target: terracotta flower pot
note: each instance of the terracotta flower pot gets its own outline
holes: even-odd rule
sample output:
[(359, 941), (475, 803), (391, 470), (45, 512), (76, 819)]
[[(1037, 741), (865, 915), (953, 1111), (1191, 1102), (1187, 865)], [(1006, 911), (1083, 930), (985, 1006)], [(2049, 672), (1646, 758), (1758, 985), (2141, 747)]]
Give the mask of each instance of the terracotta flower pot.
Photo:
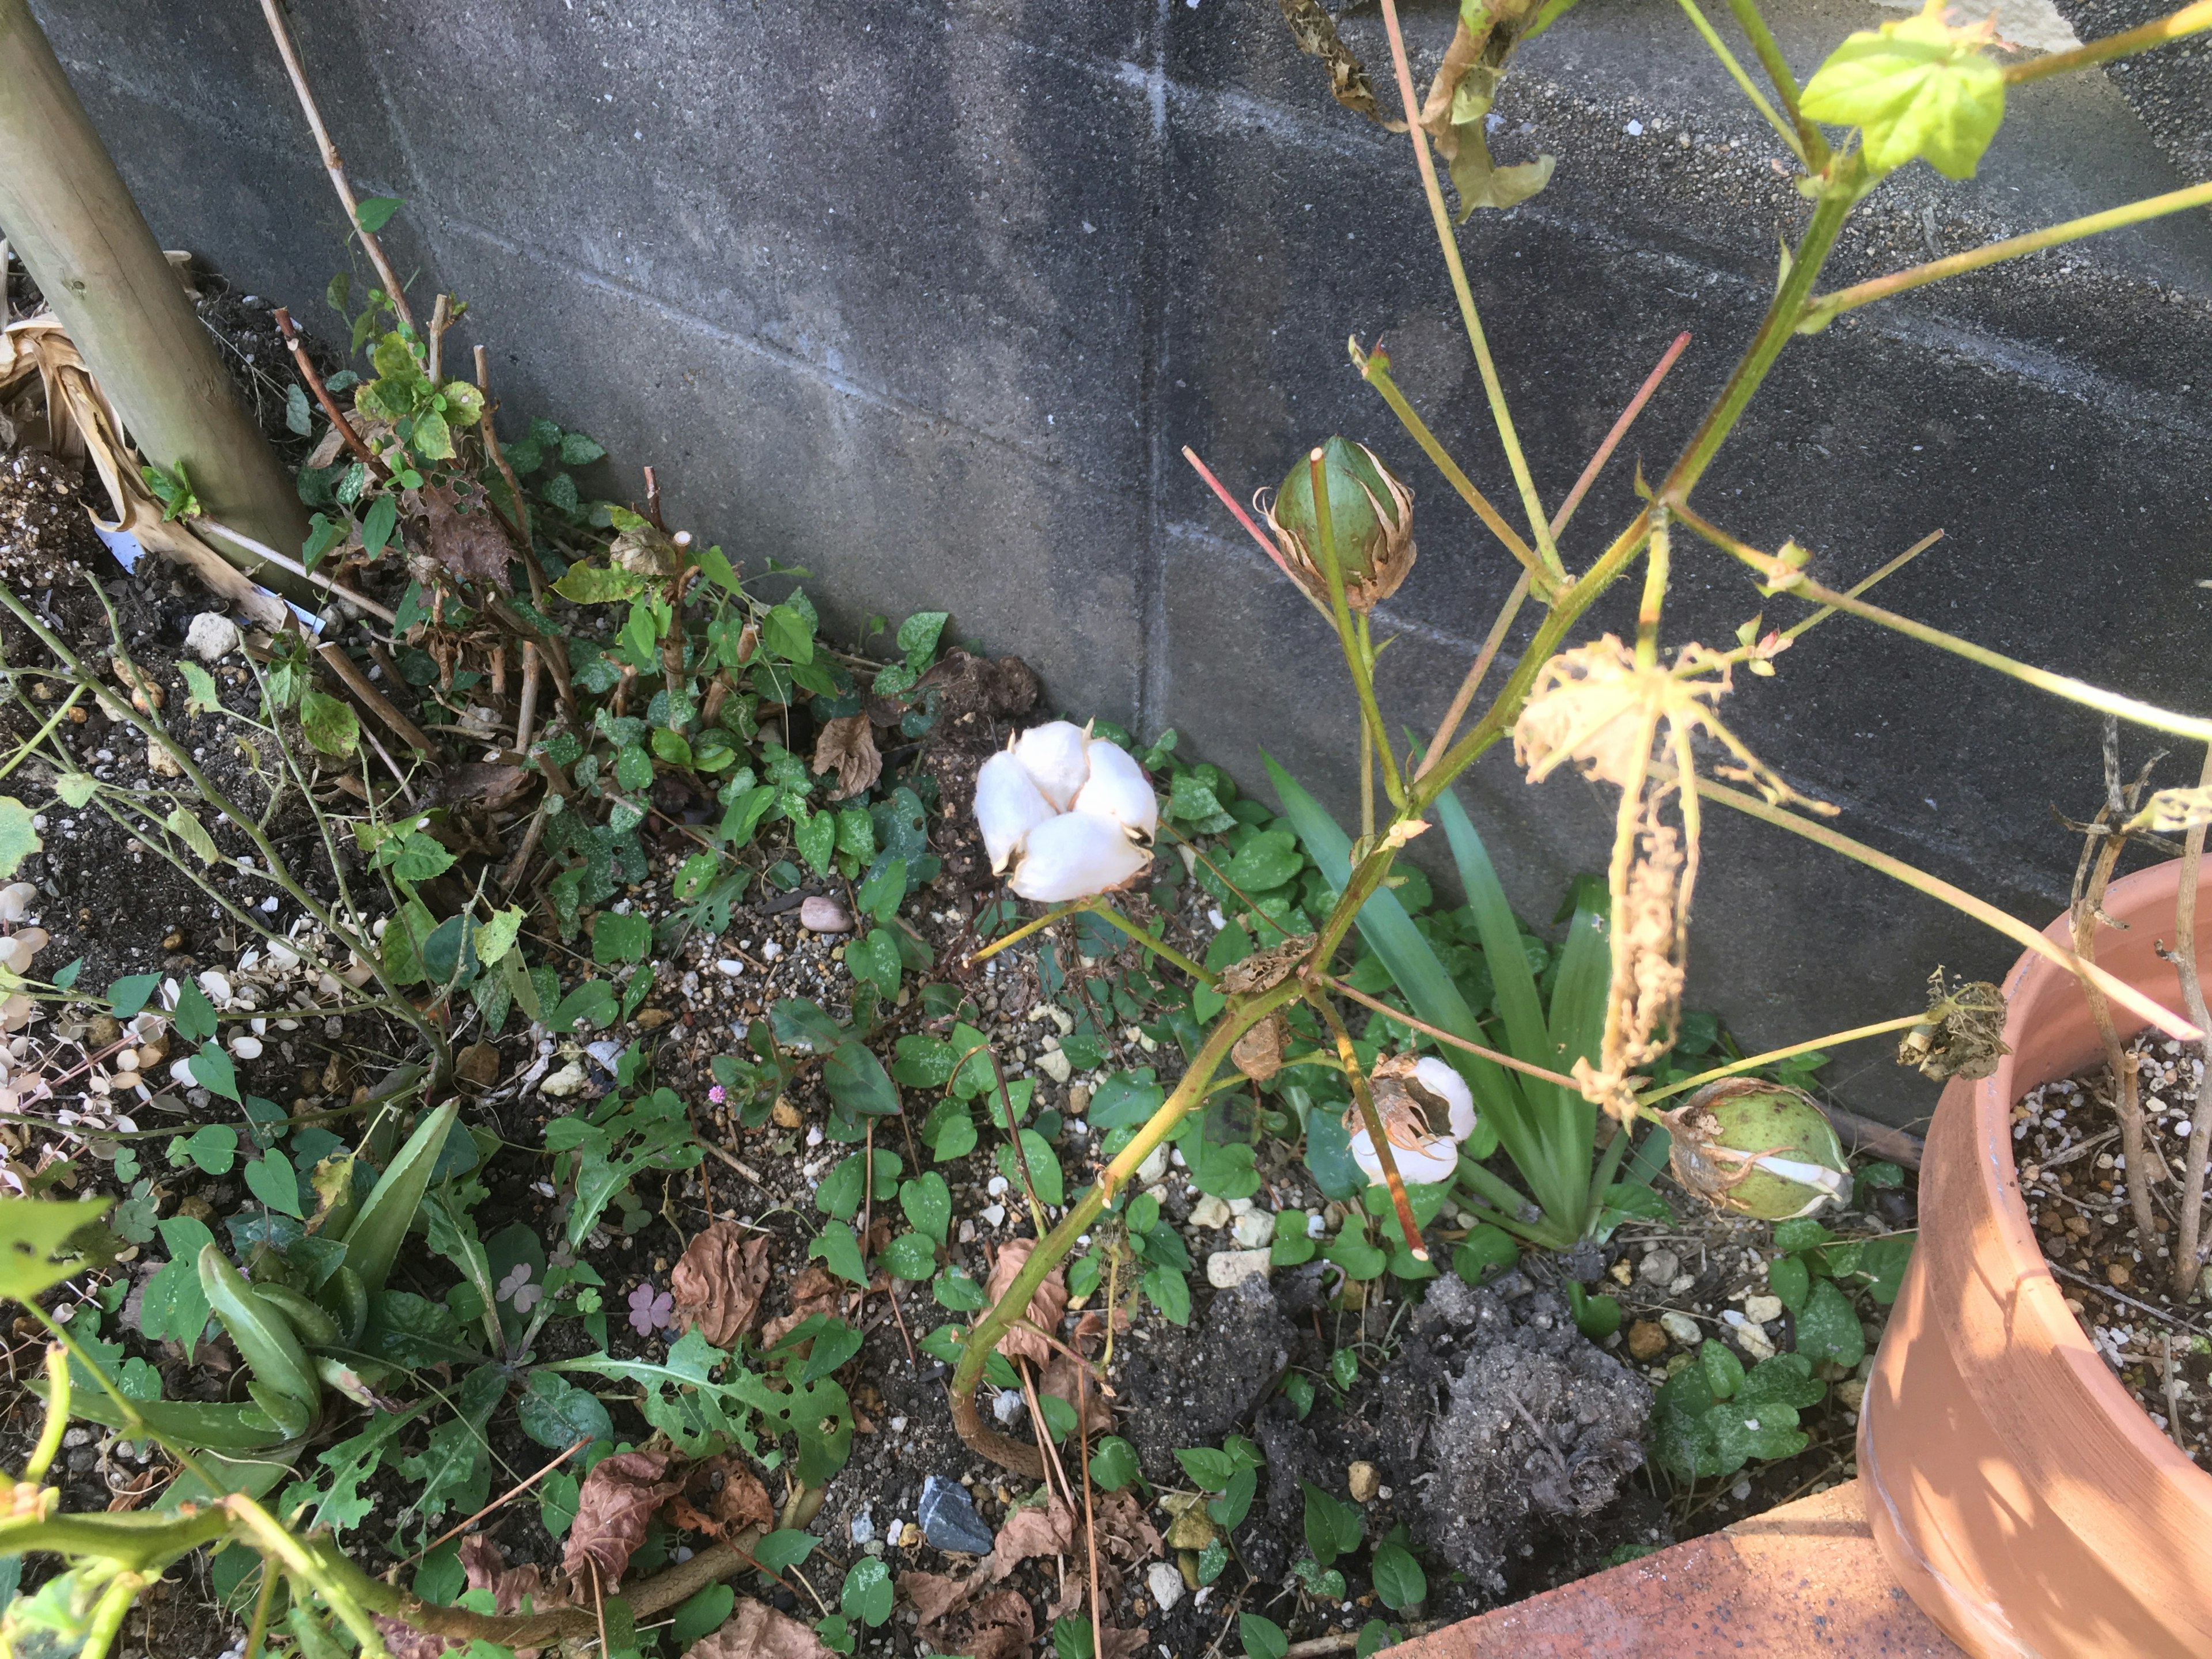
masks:
[[(1988, 1656), (2212, 1656), (2212, 1477), (2183, 1455), (2142, 1411), (2091, 1346), (2040, 1253), (2019, 1191), (2009, 1109), (2027, 1090), (2095, 1063), (2100, 1049), (2077, 981), (2033, 953), (2023, 957), (2007, 981), (2008, 1054), (1991, 1077), (1946, 1088), (1927, 1144), (1920, 1193), (1921, 1237), (1881, 1347), (1859, 1427), (1860, 1468), (1872, 1531), (1887, 1559), (1915, 1601), (1971, 1654)], [(2179, 864), (2167, 863), (2113, 884), (2106, 909), (2130, 929), (2098, 929), (2098, 962), (2171, 1007), (2179, 1007), (2176, 971), (2153, 948), (2172, 940)], [(2212, 945), (2212, 859), (2195, 942), (2201, 960)], [(2050, 936), (2070, 942), (2063, 917)]]

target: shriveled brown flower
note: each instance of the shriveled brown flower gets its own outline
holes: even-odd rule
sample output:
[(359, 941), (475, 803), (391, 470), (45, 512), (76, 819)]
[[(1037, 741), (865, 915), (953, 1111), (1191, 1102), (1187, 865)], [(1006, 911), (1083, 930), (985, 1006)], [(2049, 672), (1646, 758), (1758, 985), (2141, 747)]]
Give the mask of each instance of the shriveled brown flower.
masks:
[(2007, 1009), (2001, 988), (1988, 982), (1965, 982), (1948, 989), (1945, 971), (1939, 966), (1929, 977), (1928, 1013), (1899, 1041), (1897, 1063), (1914, 1066), (1931, 1080), (1944, 1081), (1955, 1077), (1973, 1080), (1992, 1075), (2001, 1058), (2011, 1051), (2002, 1037)]
[[(998, 1341), (997, 1351), (1009, 1357), (1024, 1357), (1041, 1365), (1049, 1361), (1053, 1350), (1040, 1332), (1056, 1333), (1068, 1298), (1063, 1267), (1055, 1267), (1034, 1291), (1024, 1314), (1028, 1322), (1038, 1328), (1035, 1332), (1018, 1325), (1010, 1328)], [(1019, 1237), (1000, 1247), (986, 1287), (987, 1304), (994, 1306), (1008, 1290), (1030, 1257), (1036, 1241)]]
[(855, 714), (828, 720), (819, 732), (811, 766), (816, 774), (836, 771), (839, 783), (829, 798), (839, 800), (856, 795), (872, 786), (881, 775), (882, 762), (866, 714)]
[(726, 1351), (751, 1327), (768, 1279), (772, 1235), (717, 1221), (693, 1238), (672, 1273), (670, 1285), (678, 1322), (685, 1331), (696, 1328), (709, 1343)]
[(1232, 1047), (1231, 1058), (1239, 1071), (1256, 1082), (1266, 1083), (1282, 1069), (1284, 1046), (1287, 1027), (1279, 1012), (1266, 1018), (1247, 1029)]
[(1256, 994), (1270, 989), (1287, 977), (1312, 951), (1316, 939), (1312, 933), (1291, 937), (1274, 947), (1255, 952), (1221, 970), (1217, 980), (1217, 988), (1224, 996)]

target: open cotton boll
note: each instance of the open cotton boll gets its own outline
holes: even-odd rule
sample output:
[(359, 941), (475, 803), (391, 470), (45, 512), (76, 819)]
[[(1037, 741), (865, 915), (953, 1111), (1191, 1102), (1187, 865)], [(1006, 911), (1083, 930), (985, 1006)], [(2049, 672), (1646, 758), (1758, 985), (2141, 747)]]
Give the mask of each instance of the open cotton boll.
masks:
[(1002, 750), (986, 762), (977, 775), (974, 811), (991, 860), (994, 874), (1002, 873), (1032, 830), (1054, 816), (1054, 811), (1015, 752)]
[(1120, 746), (1104, 739), (1094, 738), (1087, 745), (1088, 779), (1074, 799), (1073, 810), (1113, 819), (1133, 837), (1149, 844), (1158, 830), (1158, 799), (1137, 763)]
[(1769, 1155), (1753, 1160), (1755, 1169), (1802, 1188), (1806, 1198), (1803, 1206), (1783, 1218), (1795, 1218), (1814, 1215), (1831, 1202), (1840, 1205), (1849, 1201), (1853, 1182), (1849, 1173), (1814, 1164)]
[[(1407, 1184), (1435, 1184), (1452, 1179), (1457, 1170), (1456, 1144), (1438, 1136), (1411, 1147), (1392, 1143), (1393, 1158), (1401, 1180)], [(1363, 1126), (1350, 1135), (1350, 1149), (1353, 1158), (1372, 1184), (1383, 1185), (1386, 1178), (1369, 1133)]]
[(1132, 843), (1116, 822), (1085, 812), (1067, 812), (1049, 819), (1030, 832), (1009, 884), (1020, 897), (1044, 902), (1061, 902), (1091, 896), (1118, 888), (1145, 870), (1150, 863), (1150, 854)]
[(1427, 1091), (1449, 1103), (1450, 1134), (1455, 1141), (1465, 1141), (1473, 1133), (1477, 1121), (1470, 1089), (1465, 1080), (1448, 1061), (1435, 1056), (1423, 1056), (1415, 1065), (1413, 1074), (1415, 1081)]
[(1022, 732), (1012, 751), (1055, 811), (1067, 812), (1089, 777), (1090, 763), (1086, 751), (1090, 742), (1082, 728), (1066, 721), (1055, 721)]

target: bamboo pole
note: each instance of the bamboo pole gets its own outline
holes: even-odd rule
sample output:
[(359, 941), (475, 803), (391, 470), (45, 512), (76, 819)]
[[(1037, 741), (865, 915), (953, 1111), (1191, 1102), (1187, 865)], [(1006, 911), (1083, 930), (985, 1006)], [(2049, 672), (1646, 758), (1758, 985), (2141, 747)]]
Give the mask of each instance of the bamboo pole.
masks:
[[(183, 465), (208, 515), (275, 548), (301, 547), (308, 532), (307, 514), (285, 469), (239, 403), (215, 349), (25, 0), (0, 0), (0, 226), (146, 459), (167, 470)], [(216, 549), (259, 580), (312, 607), (319, 599), (311, 584), (220, 542)]]

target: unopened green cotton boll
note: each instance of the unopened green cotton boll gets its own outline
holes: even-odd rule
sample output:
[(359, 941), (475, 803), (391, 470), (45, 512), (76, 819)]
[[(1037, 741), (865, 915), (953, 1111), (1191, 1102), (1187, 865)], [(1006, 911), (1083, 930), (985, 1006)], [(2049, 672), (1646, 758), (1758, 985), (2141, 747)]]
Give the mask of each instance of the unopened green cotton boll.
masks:
[(1670, 1161), (1674, 1173), (1686, 1190), (1723, 1209), (1760, 1219), (1777, 1220), (1812, 1215), (1830, 1203), (1843, 1203), (1852, 1188), (1846, 1159), (1833, 1126), (1816, 1102), (1803, 1091), (1755, 1079), (1732, 1079), (1709, 1085), (1666, 1119), (1673, 1133)]
[[(1323, 480), (1334, 550), (1350, 608), (1364, 612), (1395, 590), (1411, 568), (1417, 553), (1412, 537), (1412, 494), (1366, 447), (1333, 436), (1322, 447)], [(1295, 461), (1273, 501), (1263, 508), (1285, 556), (1308, 589), (1326, 601), (1328, 586), (1317, 527), (1310, 453)]]

